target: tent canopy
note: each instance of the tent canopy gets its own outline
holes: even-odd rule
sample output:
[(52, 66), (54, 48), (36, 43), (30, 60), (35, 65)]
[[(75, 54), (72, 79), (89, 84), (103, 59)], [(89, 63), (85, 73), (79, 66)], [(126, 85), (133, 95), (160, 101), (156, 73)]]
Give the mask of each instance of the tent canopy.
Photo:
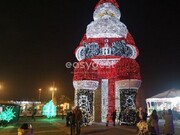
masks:
[(180, 89), (177, 89), (173, 88), (168, 90), (158, 94), (150, 98), (167, 98), (180, 97)]

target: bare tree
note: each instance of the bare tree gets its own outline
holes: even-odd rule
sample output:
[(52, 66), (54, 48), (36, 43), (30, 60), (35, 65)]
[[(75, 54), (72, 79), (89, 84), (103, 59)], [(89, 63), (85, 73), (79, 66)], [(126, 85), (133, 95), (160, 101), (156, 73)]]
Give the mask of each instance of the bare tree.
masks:
[(64, 95), (61, 95), (60, 99), (59, 100), (60, 104), (66, 103), (70, 103), (71, 101), (72, 100)]

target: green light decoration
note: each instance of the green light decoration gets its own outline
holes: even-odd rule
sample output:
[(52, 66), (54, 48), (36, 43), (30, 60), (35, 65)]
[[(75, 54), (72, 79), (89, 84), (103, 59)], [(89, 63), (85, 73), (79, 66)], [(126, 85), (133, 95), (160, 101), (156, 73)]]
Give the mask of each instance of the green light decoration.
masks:
[(7, 106), (4, 111), (0, 114), (0, 120), (3, 120), (8, 122), (14, 118), (12, 117), (16, 117), (15, 114), (15, 112), (13, 112), (13, 107), (11, 106), (7, 107), (9, 106)]
[(57, 110), (55, 105), (54, 104), (52, 100), (51, 100), (43, 106), (43, 116), (44, 114), (47, 118), (51, 118), (56, 116), (56, 110)]

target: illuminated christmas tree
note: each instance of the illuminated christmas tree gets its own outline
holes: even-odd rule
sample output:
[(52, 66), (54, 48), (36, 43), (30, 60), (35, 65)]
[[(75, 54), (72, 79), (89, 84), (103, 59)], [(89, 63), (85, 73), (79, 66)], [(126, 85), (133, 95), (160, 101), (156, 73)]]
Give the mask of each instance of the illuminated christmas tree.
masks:
[(114, 0), (100, 0), (97, 4), (94, 11), (93, 16), (93, 20), (87, 27), (86, 32), (83, 37), (79, 45), (75, 51), (76, 58), (79, 61), (74, 69), (73, 83), (75, 90), (75, 105), (79, 105), (82, 110), (87, 112), (93, 116), (95, 121), (106, 122), (106, 115), (112, 113), (116, 109), (118, 114), (120, 111), (128, 116), (128, 118), (121, 120), (129, 124), (136, 122), (135, 121), (135, 109), (136, 111), (135, 99), (137, 92), (141, 84), (141, 80), (140, 69), (139, 65), (135, 60), (139, 54), (138, 48), (136, 46), (133, 38), (129, 32), (125, 24), (120, 21), (121, 14), (118, 3)]
[(47, 118), (51, 118), (56, 116), (56, 114), (57, 110), (55, 105), (54, 104), (52, 100), (50, 101), (43, 106), (43, 116), (44, 114)]

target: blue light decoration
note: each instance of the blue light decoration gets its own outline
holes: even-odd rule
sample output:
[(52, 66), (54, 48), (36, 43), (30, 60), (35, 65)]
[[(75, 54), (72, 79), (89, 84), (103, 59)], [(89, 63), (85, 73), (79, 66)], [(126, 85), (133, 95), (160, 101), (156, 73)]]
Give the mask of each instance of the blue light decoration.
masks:
[(56, 112), (57, 109), (52, 100), (51, 100), (43, 106), (43, 116), (44, 114), (47, 118), (51, 118), (56, 116), (56, 114), (57, 110)]
[(11, 119), (12, 121), (13, 117), (15, 117), (15, 112), (13, 112), (13, 106), (7, 106), (4, 111), (0, 114), (0, 120), (10, 122)]

